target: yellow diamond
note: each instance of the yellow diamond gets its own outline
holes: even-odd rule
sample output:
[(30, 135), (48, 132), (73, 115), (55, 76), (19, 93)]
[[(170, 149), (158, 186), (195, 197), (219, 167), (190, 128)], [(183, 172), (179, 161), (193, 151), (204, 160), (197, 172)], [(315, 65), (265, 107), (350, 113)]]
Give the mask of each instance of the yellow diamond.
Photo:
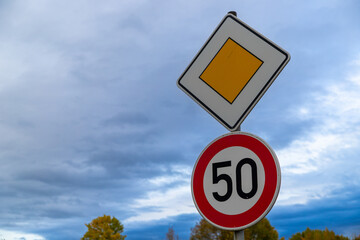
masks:
[(200, 78), (231, 104), (250, 80), (262, 64), (263, 62), (231, 39), (229, 37), (228, 39), (201, 75)]

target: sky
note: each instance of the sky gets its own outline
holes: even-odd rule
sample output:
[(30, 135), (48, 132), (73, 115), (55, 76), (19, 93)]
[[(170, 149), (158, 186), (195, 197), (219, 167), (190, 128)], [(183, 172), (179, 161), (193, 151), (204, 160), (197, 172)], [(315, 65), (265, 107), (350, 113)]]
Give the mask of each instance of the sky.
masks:
[(173, 0), (44, 1), (0, 0), (0, 239), (13, 240), (17, 239), (40, 240), (80, 239), (86, 231), (85, 223), (105, 214), (118, 218), (124, 226), (127, 240), (164, 239), (170, 226), (181, 239), (189, 239), (191, 229), (201, 218), (192, 201), (190, 184), (193, 167), (201, 151), (213, 140), (228, 131), (176, 86), (176, 81), (228, 11), (237, 11), (239, 18), (290, 53), (291, 60), (242, 124), (240, 130), (260, 136), (273, 148), (280, 162), (282, 178), (278, 199), (267, 217), (283, 238), (307, 229), (328, 229), (350, 237), (360, 233), (360, 27), (360, 2), (356, 0), (253, 1)]

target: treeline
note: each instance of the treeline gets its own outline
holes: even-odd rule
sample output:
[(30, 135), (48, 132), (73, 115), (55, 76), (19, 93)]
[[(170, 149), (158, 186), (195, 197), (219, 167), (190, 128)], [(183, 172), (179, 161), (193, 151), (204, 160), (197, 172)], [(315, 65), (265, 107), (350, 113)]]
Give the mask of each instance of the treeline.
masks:
[[(297, 233), (291, 236), (290, 240), (305, 240), (309, 239), (314, 240), (350, 240), (350, 238), (341, 235), (337, 235), (332, 231), (328, 230), (327, 228), (324, 230), (312, 230), (308, 228), (306, 230), (301, 233)], [(351, 239), (356, 240), (360, 240), (360, 233), (358, 236), (355, 236)]]
[[(80, 240), (125, 240), (126, 235), (123, 235), (124, 228), (120, 221), (114, 217), (104, 215), (104, 216), (93, 219), (91, 223), (85, 224), (88, 230)], [(228, 231), (217, 228), (207, 222), (207, 221), (203, 219), (191, 229), (190, 240), (234, 240), (234, 235), (233, 231)], [(279, 236), (277, 231), (270, 223), (268, 219), (264, 218), (256, 224), (246, 229), (244, 233), (245, 237), (245, 240), (279, 240)], [(293, 234), (288, 240), (360, 240), (360, 235), (354, 235), (351, 239), (342, 235), (338, 235), (328, 229), (322, 230), (312, 230), (308, 228), (300, 233)], [(166, 240), (180, 240), (178, 235), (174, 231), (173, 227), (170, 227), (165, 237)], [(286, 240), (283, 236), (280, 240)]]
[[(210, 224), (203, 219), (199, 222), (191, 230), (190, 240), (234, 240), (234, 235), (233, 231), (228, 231), (219, 229)], [(245, 230), (244, 234), (245, 236), (245, 240), (279, 240), (279, 236), (277, 231), (270, 223), (268, 219), (264, 218), (259, 222), (251, 227)], [(308, 228), (306, 230), (300, 233), (293, 234), (288, 240), (360, 240), (360, 234), (351, 238), (346, 237), (342, 235), (338, 235), (333, 231), (328, 230), (327, 228), (324, 230), (312, 230)], [(168, 232), (166, 235), (166, 240), (179, 240), (179, 238), (176, 234), (172, 227), (170, 227)], [(280, 240), (286, 240), (283, 236)]]

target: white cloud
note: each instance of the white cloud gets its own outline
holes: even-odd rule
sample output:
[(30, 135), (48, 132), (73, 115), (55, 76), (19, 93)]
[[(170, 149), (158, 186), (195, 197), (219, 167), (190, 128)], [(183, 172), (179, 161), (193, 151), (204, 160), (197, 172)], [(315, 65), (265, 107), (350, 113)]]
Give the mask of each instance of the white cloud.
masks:
[(171, 166), (171, 175), (163, 175), (148, 179), (148, 182), (153, 185), (158, 187), (167, 185), (175, 183), (179, 183), (183, 182), (188, 183), (192, 171), (189, 166), (181, 165), (175, 165)]
[(312, 185), (297, 183), (292, 182), (292, 184), (288, 184), (283, 188), (281, 190), (277, 200), (276, 204), (284, 206), (285, 205), (306, 204), (309, 200), (313, 200), (320, 199), (326, 197), (330, 195), (333, 189), (335, 189), (340, 186), (337, 184), (330, 184), (325, 182), (315, 183), (315, 180)]
[[(281, 204), (290, 204), (305, 203), (311, 199), (315, 199), (320, 196), (328, 196), (332, 191), (341, 186), (337, 183), (343, 174), (351, 174), (350, 172), (344, 173), (344, 165), (356, 164), (357, 159), (345, 159), (346, 154), (350, 154), (359, 151), (360, 143), (360, 99), (359, 95), (360, 89), (360, 72), (358, 69), (360, 65), (360, 60), (352, 62), (351, 73), (342, 80), (340, 76), (337, 81), (325, 87), (325, 91), (317, 93), (314, 98), (310, 98), (308, 102), (304, 103), (293, 116), (293, 121), (310, 120), (314, 123), (311, 127), (303, 131), (301, 135), (296, 138), (285, 147), (276, 151), (280, 161), (285, 184), (279, 197)], [(355, 168), (349, 167), (349, 171), (354, 171)], [(356, 180), (356, 184), (360, 184), (360, 180)]]
[[(148, 179), (148, 183), (153, 187), (154, 187), (158, 190), (150, 191), (142, 198), (135, 199), (131, 207), (135, 212), (136, 214), (124, 221), (125, 223), (144, 222), (165, 219), (183, 214), (196, 213), (196, 210), (192, 201), (190, 184), (191, 176), (191, 170), (188, 166), (178, 165), (172, 165), (171, 170), (172, 174), (160, 176)], [(162, 187), (162, 189), (158, 188)]]
[(197, 212), (192, 201), (191, 196), (190, 184), (185, 184), (165, 190), (152, 191), (148, 193), (145, 198), (136, 199), (132, 207), (136, 211), (135, 215), (129, 218), (124, 221), (126, 223), (141, 222), (145, 222), (164, 219), (184, 214), (196, 213)]
[(13, 231), (9, 231), (1, 229), (0, 230), (0, 239), (11, 240), (45, 240), (45, 238), (39, 235), (35, 234), (18, 232)]

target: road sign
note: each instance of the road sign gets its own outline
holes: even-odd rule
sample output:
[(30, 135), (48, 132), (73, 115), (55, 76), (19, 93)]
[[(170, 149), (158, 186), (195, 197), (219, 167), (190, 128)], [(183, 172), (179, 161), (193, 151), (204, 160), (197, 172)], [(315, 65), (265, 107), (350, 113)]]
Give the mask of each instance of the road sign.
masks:
[(192, 175), (192, 194), (194, 202), (199, 212), (207, 221), (220, 228), (228, 230), (241, 230), (251, 226), (261, 220), (270, 210), (274, 204), (279, 193), (281, 176), (279, 163), (274, 152), (266, 142), (258, 137), (248, 133), (240, 132), (233, 132), (219, 137), (210, 143), (202, 152), (196, 162)]
[(179, 87), (213, 116), (228, 129), (231, 131), (237, 129), (245, 118), (272, 83), (290, 59), (290, 55), (284, 50), (231, 14), (227, 14), (178, 80), (177, 83)]

